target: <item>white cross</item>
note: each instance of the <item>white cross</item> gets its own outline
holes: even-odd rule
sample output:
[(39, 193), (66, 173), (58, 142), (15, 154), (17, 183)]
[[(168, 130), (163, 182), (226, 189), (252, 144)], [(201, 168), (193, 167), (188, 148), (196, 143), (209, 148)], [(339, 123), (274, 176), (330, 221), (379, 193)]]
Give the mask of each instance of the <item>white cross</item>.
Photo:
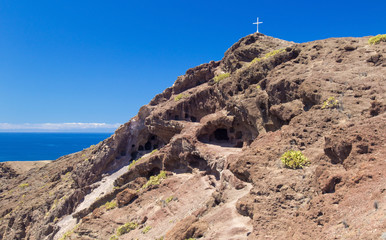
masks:
[(259, 18), (257, 18), (257, 22), (252, 24), (256, 24), (257, 26), (257, 31), (255, 32), (259, 33), (258, 26), (258, 25), (263, 23), (264, 22), (259, 22)]

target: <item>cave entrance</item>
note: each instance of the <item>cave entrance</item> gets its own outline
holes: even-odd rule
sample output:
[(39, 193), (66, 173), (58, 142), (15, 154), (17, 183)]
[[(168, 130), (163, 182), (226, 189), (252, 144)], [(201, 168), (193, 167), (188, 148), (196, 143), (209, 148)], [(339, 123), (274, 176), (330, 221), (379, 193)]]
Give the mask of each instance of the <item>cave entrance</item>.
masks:
[(244, 135), (242, 131), (236, 131), (236, 130), (232, 128), (228, 129), (223, 127), (219, 127), (208, 131), (208, 130), (197, 137), (199, 141), (210, 144), (219, 145), (223, 147), (231, 147), (242, 148), (244, 143), (243, 141)]
[(229, 139), (227, 129), (223, 128), (219, 128), (215, 130), (213, 134), (214, 134), (214, 138), (219, 141), (229, 141)]

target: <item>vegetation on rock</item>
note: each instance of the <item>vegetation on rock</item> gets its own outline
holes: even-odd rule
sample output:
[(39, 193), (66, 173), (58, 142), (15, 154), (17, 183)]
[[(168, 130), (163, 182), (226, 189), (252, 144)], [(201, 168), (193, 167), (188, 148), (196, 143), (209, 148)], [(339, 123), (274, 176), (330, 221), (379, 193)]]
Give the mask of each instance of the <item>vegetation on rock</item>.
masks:
[(297, 169), (302, 168), (309, 165), (310, 163), (308, 159), (303, 155), (301, 151), (290, 150), (286, 152), (281, 156), (281, 160), (285, 167), (293, 169)]
[(158, 149), (155, 149), (150, 153), (151, 155), (157, 153), (158, 151)]
[(339, 102), (339, 101), (334, 98), (336, 97), (330, 97), (325, 101), (324, 101), (322, 106), (321, 109), (332, 108), (334, 108), (338, 106)]
[(105, 206), (106, 210), (110, 210), (116, 208), (117, 204), (115, 201), (110, 201), (112, 202), (109, 201), (107, 202), (106, 202), (104, 206)]
[(259, 62), (264, 59), (266, 59), (275, 55), (282, 52), (285, 52), (285, 49), (277, 49), (279, 50), (275, 50), (268, 53), (263, 56), (265, 57), (259, 58), (257, 57), (252, 60), (251, 63), (252, 64), (258, 62)]
[(285, 52), (285, 49), (277, 49), (279, 50), (275, 50), (270, 52), (266, 54), (265, 54), (264, 58), (268, 58), (282, 52)]
[(224, 79), (229, 77), (230, 75), (230, 73), (224, 73), (219, 75), (218, 75), (213, 78), (214, 82), (217, 83)]
[(150, 231), (152, 227), (150, 226), (146, 226), (142, 231), (143, 234), (145, 234)]
[(174, 101), (177, 102), (186, 96), (182, 94), (177, 94), (179, 95), (175, 96)]
[(251, 62), (251, 64), (258, 62), (259, 62), (264, 58), (259, 58), (258, 57), (254, 58)]
[(381, 42), (381, 41), (386, 42), (386, 34), (379, 34), (379, 35), (372, 37), (368, 40), (368, 43), (371, 45), (377, 44)]
[(148, 179), (147, 183), (142, 186), (143, 189), (145, 189), (152, 185), (159, 185), (161, 181), (161, 180), (166, 178), (166, 173), (165, 171), (161, 171), (158, 175), (154, 176), (151, 176), (149, 180)]
[(119, 236), (120, 236), (133, 230), (137, 228), (138, 227), (138, 223), (134, 222), (129, 222), (117, 228), (117, 231), (116, 235)]
[(174, 196), (172, 196), (168, 197), (165, 201), (167, 203), (171, 202), (174, 198)]
[(25, 188), (29, 186), (29, 184), (27, 183), (22, 183), (18, 186), (21, 188)]
[(130, 168), (134, 166), (137, 162), (141, 160), (141, 158), (140, 158), (136, 160), (131, 160), (133, 161), (129, 164), (128, 169), (129, 171), (130, 169)]

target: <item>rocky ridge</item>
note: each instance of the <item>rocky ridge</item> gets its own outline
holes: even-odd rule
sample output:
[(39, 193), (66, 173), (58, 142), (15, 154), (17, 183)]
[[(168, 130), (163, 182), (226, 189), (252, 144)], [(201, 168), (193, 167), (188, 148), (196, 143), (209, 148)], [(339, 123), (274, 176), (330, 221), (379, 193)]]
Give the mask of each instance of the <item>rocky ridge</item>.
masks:
[[(7, 166), (0, 165), (0, 239), (242, 239), (378, 239), (385, 234), (386, 222), (385, 106), (386, 44), (368, 45), (368, 38), (335, 38), (300, 44), (284, 41), (260, 34), (252, 34), (241, 39), (228, 50), (221, 61), (204, 64), (188, 70), (184, 76), (178, 77), (175, 83), (139, 110), (138, 115), (122, 126), (110, 137), (97, 145), (18, 175)], [(295, 170), (284, 168), (279, 157), (289, 149), (301, 150), (311, 163), (307, 168)], [(332, 97), (335, 104), (328, 108), (323, 104)], [(74, 219), (73, 224), (63, 231), (67, 219)], [(133, 229), (122, 228), (130, 223)]]

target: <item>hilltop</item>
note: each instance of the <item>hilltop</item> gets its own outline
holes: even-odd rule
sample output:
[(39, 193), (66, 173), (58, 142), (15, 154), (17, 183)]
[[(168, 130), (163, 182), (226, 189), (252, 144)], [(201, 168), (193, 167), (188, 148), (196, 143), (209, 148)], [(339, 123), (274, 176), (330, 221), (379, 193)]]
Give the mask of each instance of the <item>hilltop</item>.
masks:
[[(386, 43), (368, 44), (369, 37), (357, 38), (334, 38), (298, 44), (255, 33), (244, 37), (226, 51), (221, 61), (207, 63), (188, 70), (185, 75), (178, 77), (172, 87), (166, 89), (141, 108), (136, 116), (116, 130), (110, 138), (83, 151), (62, 157), (51, 163), (31, 169), (26, 173), (14, 171), (9, 164), (0, 166), (0, 239), (236, 239), (378, 239), (385, 236), (386, 188), (386, 123), (385, 119), (386, 101)], [(286, 168), (280, 157), (289, 150), (300, 151), (309, 161), (309, 165), (298, 169)]]

